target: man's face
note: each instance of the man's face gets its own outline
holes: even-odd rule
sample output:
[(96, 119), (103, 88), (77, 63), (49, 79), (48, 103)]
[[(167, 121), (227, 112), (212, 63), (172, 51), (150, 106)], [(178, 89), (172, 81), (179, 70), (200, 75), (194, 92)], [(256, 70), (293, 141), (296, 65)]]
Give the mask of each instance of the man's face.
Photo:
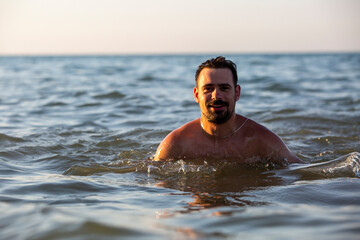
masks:
[(223, 123), (230, 119), (234, 112), (236, 102), (240, 96), (240, 85), (234, 86), (233, 78), (231, 70), (226, 68), (212, 69), (214, 68), (206, 68), (201, 71), (199, 76), (197, 85), (194, 89), (194, 93), (195, 101), (199, 104), (202, 116), (204, 116), (208, 121), (212, 123), (219, 124)]

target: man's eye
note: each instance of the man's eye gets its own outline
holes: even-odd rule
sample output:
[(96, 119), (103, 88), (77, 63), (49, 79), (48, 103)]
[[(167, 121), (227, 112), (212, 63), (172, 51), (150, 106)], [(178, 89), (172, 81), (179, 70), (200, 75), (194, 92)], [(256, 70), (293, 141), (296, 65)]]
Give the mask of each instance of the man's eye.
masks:
[(220, 88), (224, 91), (227, 90), (228, 90), (231, 88), (228, 86), (224, 86)]

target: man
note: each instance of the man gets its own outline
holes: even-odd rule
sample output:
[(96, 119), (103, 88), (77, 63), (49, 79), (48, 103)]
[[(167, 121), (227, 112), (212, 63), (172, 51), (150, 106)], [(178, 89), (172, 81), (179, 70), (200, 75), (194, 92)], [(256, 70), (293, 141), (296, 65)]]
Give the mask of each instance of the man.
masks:
[(219, 160), (229, 160), (247, 163), (263, 163), (267, 162), (290, 163), (298, 163), (302, 161), (293, 154), (289, 150), (280, 137), (268, 129), (256, 122), (250, 119), (235, 113), (235, 105), (240, 96), (241, 88), (237, 83), (237, 75), (236, 66), (233, 62), (222, 57), (218, 57), (206, 61), (200, 65), (196, 72), (195, 78), (196, 82), (196, 87), (194, 87), (194, 94), (195, 100), (199, 105), (201, 112), (201, 118), (192, 121), (175, 130), (168, 135), (159, 146), (155, 155), (154, 160), (176, 160), (180, 159), (187, 160), (208, 160), (212, 159)]

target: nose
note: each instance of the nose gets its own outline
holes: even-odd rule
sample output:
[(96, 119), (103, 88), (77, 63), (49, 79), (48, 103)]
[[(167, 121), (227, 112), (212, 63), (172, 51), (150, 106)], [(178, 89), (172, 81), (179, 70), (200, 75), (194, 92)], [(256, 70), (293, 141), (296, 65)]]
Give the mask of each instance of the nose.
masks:
[(219, 89), (215, 88), (212, 93), (212, 98), (213, 100), (217, 100), (222, 99), (221, 94)]

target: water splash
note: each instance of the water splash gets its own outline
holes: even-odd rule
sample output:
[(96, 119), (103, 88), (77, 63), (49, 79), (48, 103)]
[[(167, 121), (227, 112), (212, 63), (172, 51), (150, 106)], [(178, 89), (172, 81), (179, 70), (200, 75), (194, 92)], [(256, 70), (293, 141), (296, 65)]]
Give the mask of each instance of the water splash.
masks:
[[(148, 174), (154, 173), (152, 174), (166, 175), (177, 174), (198, 173), (209, 174), (217, 172), (217, 167), (215, 166), (210, 165), (205, 161), (204, 160), (202, 164), (198, 164), (188, 163), (183, 160), (177, 160), (179, 161), (169, 162), (150, 162), (152, 163), (147, 165), (147, 170)], [(139, 171), (143, 171), (143, 168), (139, 167), (141, 168), (136, 169)]]
[(107, 163), (92, 164), (86, 165), (74, 165), (64, 172), (65, 175), (74, 175), (87, 176), (100, 173), (112, 172), (115, 173), (126, 173), (133, 172), (146, 173), (149, 175), (167, 176), (193, 174), (204, 175), (214, 175), (239, 174), (254, 171), (265, 172), (271, 170), (291, 175), (296, 174), (301, 175), (302, 179), (350, 177), (356, 177), (360, 178), (360, 153), (354, 152), (333, 160), (321, 163), (311, 164), (293, 164), (289, 166), (271, 164), (267, 163), (259, 164), (247, 164), (236, 162), (221, 161), (209, 162), (205, 160), (193, 162), (181, 160), (173, 161), (130, 160), (119, 160)]
[(322, 163), (312, 164), (305, 166), (298, 166), (290, 170), (295, 173), (301, 174), (302, 178), (326, 177), (327, 178), (350, 177), (360, 177), (360, 153), (356, 152), (353, 152), (330, 161)]

